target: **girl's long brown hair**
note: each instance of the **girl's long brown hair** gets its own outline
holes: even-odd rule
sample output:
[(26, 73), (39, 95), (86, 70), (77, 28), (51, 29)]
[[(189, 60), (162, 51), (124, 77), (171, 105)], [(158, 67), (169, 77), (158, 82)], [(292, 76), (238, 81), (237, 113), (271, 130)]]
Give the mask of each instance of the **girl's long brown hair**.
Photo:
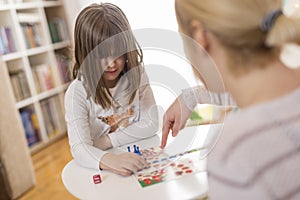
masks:
[(75, 64), (72, 70), (72, 75), (74, 79), (78, 78), (82, 81), (88, 94), (87, 98), (93, 97), (96, 103), (100, 105), (105, 109), (110, 108), (113, 100), (108, 88), (102, 76), (105, 66), (101, 66), (100, 59), (110, 57), (118, 58), (124, 54), (126, 61), (122, 75), (126, 75), (129, 81), (129, 85), (125, 92), (128, 94), (128, 104), (132, 103), (140, 83), (141, 73), (141, 68), (143, 64), (143, 56), (142, 51), (133, 34), (127, 18), (120, 8), (115, 5), (109, 3), (97, 4), (94, 3), (82, 10), (76, 20), (74, 34), (75, 49), (74, 50)]

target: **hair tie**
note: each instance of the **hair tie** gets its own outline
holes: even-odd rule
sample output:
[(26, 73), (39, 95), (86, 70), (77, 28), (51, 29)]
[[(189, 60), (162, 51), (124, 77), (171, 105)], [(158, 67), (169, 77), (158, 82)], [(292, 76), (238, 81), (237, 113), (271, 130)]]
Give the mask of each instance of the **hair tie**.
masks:
[(264, 18), (262, 22), (260, 27), (263, 32), (267, 32), (271, 29), (277, 18), (281, 15), (282, 15), (282, 10), (280, 9), (273, 11), (267, 14)]
[(296, 69), (300, 68), (300, 59), (299, 61), (300, 53), (300, 45), (299, 45), (295, 43), (288, 43), (284, 45), (283, 45), (281, 50), (280, 59), (283, 64), (287, 67), (291, 69)]

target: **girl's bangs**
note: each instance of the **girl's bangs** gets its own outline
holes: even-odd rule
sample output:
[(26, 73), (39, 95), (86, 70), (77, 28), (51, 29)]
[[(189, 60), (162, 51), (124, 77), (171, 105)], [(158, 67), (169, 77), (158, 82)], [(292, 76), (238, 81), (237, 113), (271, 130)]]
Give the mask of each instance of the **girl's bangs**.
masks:
[(109, 57), (117, 58), (133, 50), (129, 47), (132, 47), (131, 41), (130, 43), (130, 38), (127, 32), (123, 33), (123, 32), (109, 38), (102, 42), (97, 46), (95, 50), (97, 51), (98, 58), (101, 59)]

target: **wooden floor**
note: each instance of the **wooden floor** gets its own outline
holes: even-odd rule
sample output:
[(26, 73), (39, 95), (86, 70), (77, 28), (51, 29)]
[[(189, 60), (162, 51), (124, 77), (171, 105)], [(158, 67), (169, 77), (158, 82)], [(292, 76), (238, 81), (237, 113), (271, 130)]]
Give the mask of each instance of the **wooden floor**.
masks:
[(19, 200), (62, 200), (60, 199), (68, 200), (77, 199), (71, 195), (65, 188), (62, 182), (61, 177), (61, 173), (63, 168), (72, 158), (70, 153), (68, 141), (67, 136), (66, 136), (61, 139), (37, 153), (32, 156), (33, 163), (35, 171), (36, 179), (36, 186), (19, 198)]

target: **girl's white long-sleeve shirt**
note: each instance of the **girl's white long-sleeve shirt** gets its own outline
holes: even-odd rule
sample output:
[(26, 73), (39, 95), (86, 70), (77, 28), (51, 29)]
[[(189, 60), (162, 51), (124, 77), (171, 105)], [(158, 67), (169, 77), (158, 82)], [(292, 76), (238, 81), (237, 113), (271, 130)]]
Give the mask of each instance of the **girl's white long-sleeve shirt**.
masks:
[[(108, 109), (104, 109), (99, 105), (94, 102), (93, 98), (87, 98), (87, 93), (82, 81), (78, 79), (75, 79), (68, 88), (65, 94), (65, 117), (67, 124), (69, 142), (72, 155), (75, 161), (82, 166), (94, 169), (99, 170), (99, 165), (102, 158), (107, 152), (101, 149), (99, 145), (107, 133), (113, 147), (116, 147), (150, 137), (156, 134), (158, 127), (158, 116), (157, 109), (153, 95), (146, 73), (143, 71), (142, 73), (140, 86), (136, 93), (135, 97), (132, 103), (129, 106), (127, 102), (126, 92), (130, 79), (125, 75), (122, 76), (115, 87), (110, 91), (115, 102), (120, 107), (112, 107)], [(130, 115), (124, 120), (128, 122), (122, 127), (120, 127), (115, 131), (109, 134), (111, 126), (106, 121), (100, 119), (106, 119), (113, 116), (121, 116), (127, 113), (130, 109)]]

